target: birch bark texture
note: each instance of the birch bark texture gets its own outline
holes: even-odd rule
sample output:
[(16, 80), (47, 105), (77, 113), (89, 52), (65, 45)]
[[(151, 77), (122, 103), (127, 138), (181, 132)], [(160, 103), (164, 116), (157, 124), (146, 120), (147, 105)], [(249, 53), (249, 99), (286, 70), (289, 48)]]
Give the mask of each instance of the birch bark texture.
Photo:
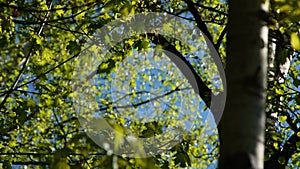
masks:
[(265, 119), (265, 109), (266, 85), (267, 57), (268, 29), (266, 21), (268, 8), (268, 0), (229, 0), (229, 17), (227, 41), (227, 59), (226, 64), (227, 92), (228, 91), (225, 109), (219, 126), (220, 146), (219, 169), (262, 169), (264, 162), (264, 141)]

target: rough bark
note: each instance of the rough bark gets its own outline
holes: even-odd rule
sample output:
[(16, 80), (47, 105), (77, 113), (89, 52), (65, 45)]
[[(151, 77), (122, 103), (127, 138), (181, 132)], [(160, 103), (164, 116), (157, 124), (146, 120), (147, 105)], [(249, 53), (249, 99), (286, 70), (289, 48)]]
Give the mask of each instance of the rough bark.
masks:
[(265, 118), (265, 97), (267, 61), (267, 52), (268, 30), (267, 26), (264, 20), (268, 7), (267, 2), (263, 5), (261, 0), (237, 0), (239, 1), (229, 0), (229, 20), (227, 40), (227, 62), (226, 66), (227, 90), (227, 99), (224, 113), (219, 126), (220, 144), (221, 142), (220, 150), (219, 169), (259, 169), (263, 168), (264, 160), (264, 140)]

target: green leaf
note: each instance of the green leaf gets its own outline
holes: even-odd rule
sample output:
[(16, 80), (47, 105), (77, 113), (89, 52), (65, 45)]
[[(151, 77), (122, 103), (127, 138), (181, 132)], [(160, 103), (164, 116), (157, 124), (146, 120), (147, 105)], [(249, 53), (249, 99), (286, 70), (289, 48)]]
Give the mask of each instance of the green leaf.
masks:
[(34, 34), (33, 37), (36, 41), (36, 44), (41, 45), (43, 41), (43, 40), (44, 39), (39, 36)]
[(63, 8), (63, 6), (61, 5), (56, 5), (56, 8), (60, 10), (57, 10), (56, 13), (60, 16), (62, 16), (64, 14), (64, 10), (58, 8)]
[(298, 79), (294, 79), (293, 83), (296, 87), (300, 86), (300, 80)]
[(300, 142), (296, 142), (296, 145), (299, 149), (300, 147)]
[(280, 10), (280, 12), (289, 12), (294, 8), (288, 4), (287, 4), (285, 5), (284, 5), (279, 8)]
[(67, 162), (67, 160), (62, 159), (60, 160), (59, 161), (55, 166), (56, 169), (70, 169), (70, 167)]
[(79, 14), (74, 18), (78, 21), (81, 20), (84, 18), (85, 14), (85, 12), (83, 12)]
[(285, 121), (286, 121), (287, 117), (288, 116), (279, 116), (279, 120), (281, 123)]
[(278, 158), (278, 162), (281, 164), (285, 164), (285, 158), (281, 156), (281, 157)]
[(279, 149), (278, 144), (278, 142), (274, 142), (273, 145), (276, 150), (278, 150)]
[(70, 52), (70, 54), (78, 53), (81, 49), (80, 45), (76, 42), (76, 40), (72, 41), (69, 41), (69, 44), (67, 46), (67, 50), (71, 51)]
[(291, 36), (291, 41), (290, 42), (292, 47), (296, 50), (300, 50), (300, 39), (297, 33), (292, 33)]

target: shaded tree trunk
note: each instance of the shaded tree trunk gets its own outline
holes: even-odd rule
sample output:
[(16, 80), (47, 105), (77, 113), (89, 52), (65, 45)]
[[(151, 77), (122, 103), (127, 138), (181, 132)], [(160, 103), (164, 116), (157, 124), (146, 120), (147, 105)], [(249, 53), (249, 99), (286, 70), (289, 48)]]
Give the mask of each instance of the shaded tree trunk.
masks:
[(227, 54), (226, 74), (228, 87), (227, 90), (227, 100), (224, 113), (219, 126), (220, 144), (221, 142), (220, 150), (219, 169), (259, 169), (263, 168), (264, 160), (264, 145), (265, 111), (265, 97), (267, 61), (267, 52), (268, 30), (267, 26), (264, 20), (268, 7), (267, 3), (261, 4), (262, 0), (239, 0), (237, 1), (229, 0), (229, 20), (227, 42), (228, 43)]

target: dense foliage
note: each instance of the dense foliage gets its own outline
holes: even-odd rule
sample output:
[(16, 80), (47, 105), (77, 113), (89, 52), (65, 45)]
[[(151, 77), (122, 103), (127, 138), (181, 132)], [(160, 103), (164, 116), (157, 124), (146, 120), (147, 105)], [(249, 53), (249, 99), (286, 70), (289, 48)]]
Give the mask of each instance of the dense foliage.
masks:
[[(110, 151), (97, 145), (86, 133), (85, 129), (81, 125), (86, 119), (77, 115), (73, 103), (78, 93), (74, 92), (74, 72), (76, 72), (76, 65), (83, 66), (80, 59), (86, 43), (101, 27), (117, 19), (143, 12), (164, 12), (181, 18), (196, 26), (211, 40), (218, 51), (226, 70), (226, 61), (227, 3), (221, 0), (189, 1), (160, 1), (156, 0), (152, 1), (125, 0), (119, 1), (85, 1), (81, 0), (67, 1), (44, 1), (40, 0), (20, 1), (4, 1), (0, 2), (0, 43), (1, 51), (0, 68), (0, 127), (0, 166), (6, 168), (25, 166), (32, 168), (174, 168), (186, 167), (199, 168), (216, 168), (218, 156), (218, 134), (216, 130), (207, 135), (204, 125), (197, 117), (181, 117), (194, 119), (197, 127), (192, 129), (190, 133), (184, 136), (180, 143), (161, 154), (146, 158), (133, 158), (114, 155)], [(145, 138), (163, 133), (166, 126), (181, 126), (181, 120), (171, 118), (180, 115), (180, 111), (189, 111), (179, 107), (176, 98), (188, 98), (193, 101), (181, 103), (186, 106), (203, 101), (193, 102), (195, 95), (183, 92), (185, 89), (191, 91), (187, 81), (182, 79), (177, 69), (157, 58), (160, 68), (167, 67), (174, 73), (170, 79), (166, 79), (163, 73), (153, 76), (150, 69), (143, 74), (129, 72), (134, 77), (128, 80), (124, 73), (134, 69), (142, 70), (148, 63), (137, 66), (128, 61), (121, 64), (128, 57), (134, 56), (137, 51), (148, 51), (152, 48), (158, 48), (176, 50), (188, 60), (212, 92), (217, 92), (219, 85), (215, 85), (216, 81), (210, 81), (214, 73), (201, 73), (206, 70), (213, 72), (217, 68), (212, 64), (202, 65), (196, 57), (189, 57), (196, 49), (182, 44), (171, 37), (165, 37), (165, 41), (156, 39), (157, 35), (138, 34), (124, 40), (115, 45), (110, 50), (110, 54), (104, 56), (93, 76), (108, 80), (94, 86), (101, 111), (115, 129), (123, 133), (129, 130), (140, 136)], [(271, 0), (270, 13), (265, 17), (269, 24), (269, 42), (270, 46), (266, 113), (267, 113), (265, 152), (266, 168), (278, 168), (282, 167), (295, 168), (300, 167), (300, 122), (300, 97), (299, 55), (300, 47), (299, 31), (300, 27), (300, 5), (297, 0)], [(147, 89), (147, 85), (153, 87), (150, 93), (159, 99), (154, 102), (162, 109), (159, 103), (170, 102), (170, 105), (163, 107), (167, 115), (163, 121), (155, 122), (151, 121), (131, 122), (129, 126), (127, 118), (135, 119), (130, 112), (138, 107), (147, 108), (147, 99), (153, 98), (140, 91)], [(124, 90), (138, 89), (121, 98), (118, 107), (130, 101), (132, 106), (121, 112), (116, 111), (111, 103), (112, 99), (122, 97), (122, 95), (113, 95), (105, 91), (111, 90), (106, 83), (110, 83)], [(117, 83), (111, 82), (112, 72), (120, 72), (118, 79), (123, 80)], [(207, 63), (212, 62), (210, 57), (203, 57), (201, 61)], [(150, 81), (149, 77), (154, 78), (150, 84), (141, 85), (142, 81)], [(155, 88), (156, 83), (165, 87)], [(167, 58), (162, 53), (156, 55)], [(144, 102), (134, 98), (146, 99)], [(167, 96), (160, 99), (162, 93)], [(194, 109), (198, 110), (196, 105)]]

